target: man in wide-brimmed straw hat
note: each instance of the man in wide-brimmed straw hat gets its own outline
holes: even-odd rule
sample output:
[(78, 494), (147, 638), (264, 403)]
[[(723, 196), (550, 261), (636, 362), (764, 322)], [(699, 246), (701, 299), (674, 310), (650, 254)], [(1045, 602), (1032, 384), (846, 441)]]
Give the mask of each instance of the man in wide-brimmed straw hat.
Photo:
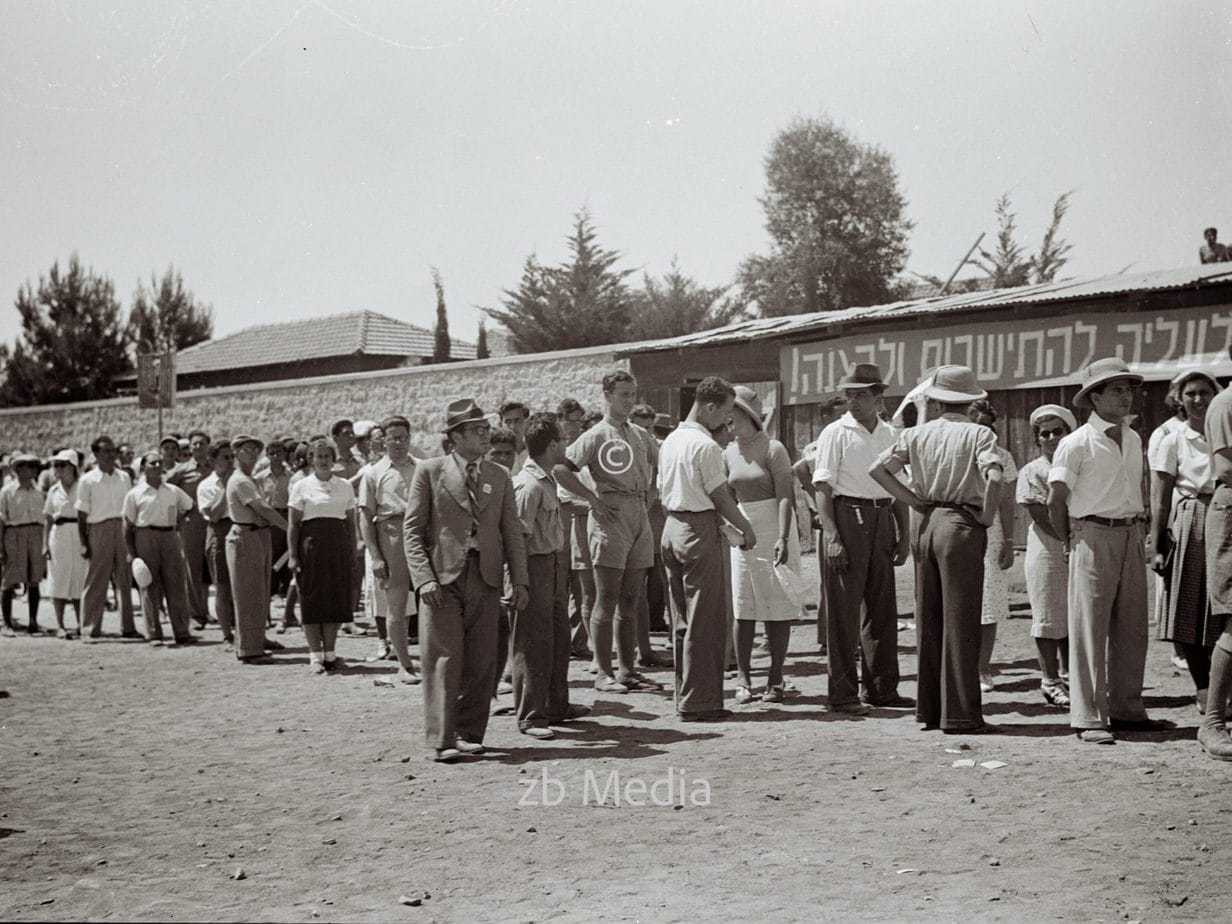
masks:
[(1049, 513), (1055, 531), (1069, 546), (1069, 616), (1070, 722), (1082, 741), (1103, 745), (1114, 742), (1113, 729), (1152, 728), (1143, 704), (1142, 687), (1148, 641), (1146, 568), (1143, 526), (1146, 508), (1143, 487), (1142, 439), (1126, 425), (1141, 379), (1121, 358), (1111, 357), (1094, 361), (1082, 371), (1080, 390), (1072, 401), (1075, 408), (1092, 410), (1085, 424), (1060, 441), (1049, 474)]
[(403, 528), (404, 550), (420, 607), (420, 634), (426, 738), (438, 762), (453, 762), (463, 754), (481, 755), (498, 664), (498, 618), (505, 566), (510, 571), (516, 609), (523, 610), (529, 598), (525, 541), (510, 476), (502, 466), (487, 459), (491, 426), (473, 399), (458, 399), (448, 406), (444, 431), (453, 446), (451, 453), (415, 465)]
[[(830, 709), (864, 715), (874, 706), (912, 707), (915, 703), (898, 695), (897, 606), (894, 585), (894, 566), (905, 562), (909, 554), (909, 515), (906, 505), (896, 501), (868, 473), (880, 454), (894, 445), (895, 433), (878, 415), (879, 398), (886, 388), (878, 365), (861, 363), (852, 367), (837, 384), (847, 403), (848, 411), (824, 428), (817, 442), (813, 477), (823, 538), (821, 553), (825, 591)], [(864, 664), (863, 691), (859, 690), (855, 652), (862, 651)]]
[[(915, 523), (916, 577), (916, 609), (919, 632), (917, 717), (926, 729), (939, 728), (947, 733), (980, 734), (998, 730), (983, 721), (979, 678), (980, 624), (987, 528), (995, 516), (1003, 487), (1001, 463), (993, 431), (970, 421), (965, 411), (972, 401), (987, 397), (972, 370), (964, 366), (949, 365), (938, 367), (924, 391), (927, 422), (903, 430), (870, 469), (870, 475), (888, 494), (920, 511)], [(896, 477), (909, 464), (911, 472), (910, 488)]]

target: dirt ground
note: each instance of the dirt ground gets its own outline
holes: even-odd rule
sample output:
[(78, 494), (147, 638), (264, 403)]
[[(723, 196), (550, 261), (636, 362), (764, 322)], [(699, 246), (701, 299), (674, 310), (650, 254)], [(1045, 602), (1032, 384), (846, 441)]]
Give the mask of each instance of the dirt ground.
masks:
[[(827, 713), (824, 670), (811, 625), (795, 628), (788, 675), (800, 694), (781, 705), (750, 705), (722, 725), (681, 725), (672, 716), (671, 693), (596, 697), (576, 661), (571, 692), (595, 713), (549, 743), (525, 739), (508, 716), (492, 719), (484, 757), (447, 767), (425, 760), (419, 691), (373, 685), (392, 668), (358, 661), (372, 649), (372, 639), (342, 639), (339, 653), (358, 660), (341, 676), (310, 676), (301, 634), (290, 633), (278, 666), (242, 666), (223, 650), (216, 626), (206, 631), (204, 645), (178, 650), (113, 639), (91, 647), (49, 638), (0, 638), (0, 760), (0, 915), (15, 919), (262, 920), (691, 920), (720, 915), (728, 919), (1227, 920), (1232, 764), (1213, 763), (1198, 750), (1191, 683), (1169, 665), (1170, 645), (1151, 643), (1146, 699), (1152, 714), (1177, 723), (1167, 732), (1125, 736), (1112, 748), (1077, 743), (1064, 715), (1045, 706), (1038, 692), (1028, 614), (1020, 607), (1000, 630), (998, 688), (985, 699), (985, 713), (1008, 733), (969, 739), (918, 730), (910, 711), (881, 711), (860, 720)], [(915, 695), (914, 632), (901, 632), (902, 693)], [(911, 610), (909, 582), (900, 585), (901, 609)], [(118, 616), (108, 613), (107, 631), (118, 633)]]

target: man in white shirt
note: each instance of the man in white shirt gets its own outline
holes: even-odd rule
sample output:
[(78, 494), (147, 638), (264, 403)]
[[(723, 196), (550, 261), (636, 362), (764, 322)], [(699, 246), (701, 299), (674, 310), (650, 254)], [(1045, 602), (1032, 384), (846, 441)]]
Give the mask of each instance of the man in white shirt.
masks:
[(116, 451), (114, 442), (109, 436), (101, 435), (92, 443), (91, 448), (97, 463), (96, 467), (82, 476), (78, 483), (78, 526), (83, 555), (89, 562), (82, 602), (84, 620), (82, 639), (86, 643), (101, 636), (102, 625), (108, 582), (114, 579), (120, 601), (123, 638), (141, 638), (135, 626), (131, 597), (130, 575), (124, 552), (123, 532), (121, 523), (125, 499), (131, 486), (129, 475), (116, 467)]
[[(897, 614), (894, 567), (905, 563), (909, 553), (908, 514), (906, 505), (895, 500), (867, 473), (881, 454), (895, 443), (895, 433), (878, 417), (878, 400), (885, 388), (878, 366), (864, 363), (853, 366), (837, 385), (847, 400), (848, 412), (824, 428), (816, 444), (813, 479), (816, 492), (818, 517), (822, 527), (823, 605), (827, 607), (828, 687), (830, 710), (859, 715), (867, 714), (872, 706), (913, 707), (914, 701), (898, 695)], [(863, 696), (858, 697), (856, 648), (862, 652)]]
[(1113, 744), (1115, 729), (1148, 729), (1160, 726), (1147, 717), (1141, 696), (1148, 642), (1146, 570), (1143, 525), (1146, 506), (1143, 494), (1142, 445), (1139, 436), (1126, 425), (1141, 378), (1118, 358), (1098, 359), (1083, 371), (1083, 386), (1072, 402), (1076, 408), (1093, 408), (1087, 422), (1060, 442), (1049, 473), (1049, 515), (1056, 532), (1069, 545), (1069, 651), (1071, 724), (1084, 742)]
[(698, 384), (688, 417), (666, 438), (660, 448), (657, 484), (666, 516), (662, 540), (663, 557), (667, 572), (673, 631), (676, 709), (681, 721), (713, 721), (731, 716), (723, 706), (723, 685), (727, 635), (726, 624), (728, 610), (723, 575), (723, 559), (728, 556), (727, 543), (720, 531), (720, 515), (742, 533), (744, 549), (754, 548), (756, 537), (752, 526), (741, 512), (729, 488), (722, 452), (710, 431), (727, 425), (734, 405), (735, 389), (723, 379), (711, 375)]
[(152, 577), (151, 583), (140, 589), (148, 642), (160, 642), (163, 638), (158, 609), (165, 600), (167, 613), (171, 623), (175, 645), (194, 644), (197, 640), (189, 631), (190, 606), (187, 594), (184, 555), (178, 533), (182, 520), (194, 507), (193, 501), (180, 487), (163, 482), (163, 461), (159, 452), (151, 451), (143, 457), (142, 467), (143, 479), (127, 493), (124, 504), (124, 532), (130, 563), (139, 557), (145, 563)]
[(234, 453), (229, 439), (211, 443), (208, 449), (208, 459), (213, 469), (212, 474), (202, 480), (197, 489), (197, 506), (208, 525), (205, 549), (211, 580), (215, 587), (215, 616), (223, 633), (225, 650), (233, 652), (235, 619), (235, 609), (225, 551), (226, 538), (232, 524), (228, 514), (226, 495), (226, 485), (234, 470)]

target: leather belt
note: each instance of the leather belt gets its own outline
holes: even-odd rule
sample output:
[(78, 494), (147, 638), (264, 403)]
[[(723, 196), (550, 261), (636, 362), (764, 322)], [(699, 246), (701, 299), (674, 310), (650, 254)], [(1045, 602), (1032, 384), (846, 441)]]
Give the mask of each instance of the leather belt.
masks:
[(269, 528), (268, 524), (253, 524), (237, 522), (233, 521), (233, 525), (241, 529), (252, 530), (263, 530)]
[(1072, 518), (1080, 521), (1089, 522), (1106, 527), (1115, 528), (1125, 527), (1137, 524), (1141, 521), (1141, 517), (1117, 518), (1110, 518), (1093, 515)]
[(855, 506), (881, 508), (891, 508), (894, 502), (892, 498), (865, 498), (842, 495), (835, 495), (834, 500), (843, 502)]
[(163, 532), (171, 532), (175, 530), (175, 527), (163, 526), (146, 525), (135, 527), (140, 530), (151, 530)]
[(77, 518), (71, 517), (58, 517), (53, 520), (53, 525), (61, 525), (69, 523), (76, 523), (78, 522)]

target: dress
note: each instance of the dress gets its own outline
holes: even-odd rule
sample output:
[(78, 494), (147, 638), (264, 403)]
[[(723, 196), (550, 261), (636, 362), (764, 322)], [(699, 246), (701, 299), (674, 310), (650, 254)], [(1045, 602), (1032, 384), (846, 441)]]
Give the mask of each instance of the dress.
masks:
[[(735, 620), (788, 621), (798, 618), (799, 606), (790, 599), (776, 574), (774, 566), (774, 548), (779, 532), (778, 511), (780, 495), (794, 498), (794, 482), (789, 456), (783, 444), (762, 436), (746, 452), (734, 441), (723, 450), (728, 469), (728, 481), (743, 513), (753, 527), (758, 542), (753, 550), (743, 550), (732, 546), (730, 552), (732, 598)], [(787, 567), (799, 574), (800, 554), (798, 530), (789, 531)]]
[(53, 484), (48, 493), (43, 512), (53, 520), (49, 544), (51, 557), (49, 594), (52, 599), (78, 601), (83, 595), (88, 562), (81, 554), (81, 545), (76, 519), (77, 484), (75, 480), (72, 487), (66, 491), (60, 483)]
[[(981, 609), (981, 625), (992, 625), (1009, 618), (1008, 591), (1008, 571), (1001, 570), (997, 561), (1004, 535), (1000, 516), (996, 516), (987, 531), (987, 544), (985, 555), (983, 595)], [(1003, 486), (1013, 483), (1018, 478), (1018, 470), (1010, 453), (998, 445), (996, 449), (1003, 472), (1002, 478)]]
[(300, 595), (302, 623), (309, 624), (342, 623), (350, 620), (352, 611), (352, 585), (354, 550), (345, 517), (357, 507), (354, 490), (348, 480), (336, 475), (325, 483), (313, 474), (297, 481), (291, 489), (288, 506), (301, 513), (297, 553), (301, 569), (297, 578)]
[(1170, 567), (1165, 577), (1164, 605), (1158, 611), (1158, 639), (1211, 648), (1222, 633), (1223, 619), (1213, 619), (1207, 593), (1205, 527), (1207, 512), (1215, 487), (1215, 482), (1208, 444), (1202, 434), (1186, 426), (1164, 436), (1150, 462), (1153, 471), (1169, 474), (1175, 479), (1169, 528), (1172, 549)]
[[(1032, 613), (1031, 637), (1062, 640), (1068, 636), (1068, 556), (1064, 544), (1044, 532), (1032, 521), (1028, 529), (1026, 553), (1024, 565), (1027, 594)], [(1024, 507), (1029, 503), (1047, 504), (1049, 461), (1043, 456), (1039, 456), (1021, 468), (1017, 481), (1016, 502)]]

